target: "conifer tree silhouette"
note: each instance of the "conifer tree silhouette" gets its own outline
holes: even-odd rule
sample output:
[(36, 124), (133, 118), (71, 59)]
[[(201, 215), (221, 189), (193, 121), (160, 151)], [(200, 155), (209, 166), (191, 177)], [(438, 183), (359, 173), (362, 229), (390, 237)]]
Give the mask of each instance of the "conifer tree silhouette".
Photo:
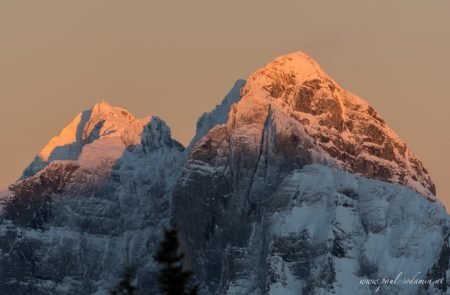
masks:
[(137, 290), (135, 286), (132, 285), (133, 271), (131, 268), (126, 268), (125, 270), (122, 278), (118, 285), (113, 289), (111, 290), (110, 294), (113, 295), (135, 295)]
[(191, 287), (190, 290), (186, 290), (192, 285), (191, 279), (194, 273), (184, 270), (182, 261), (185, 254), (179, 252), (178, 229), (174, 228), (172, 229), (165, 230), (164, 239), (161, 243), (158, 251), (155, 257), (155, 260), (160, 263), (161, 267), (158, 278), (160, 291), (162, 295), (197, 295), (198, 291), (198, 286)]

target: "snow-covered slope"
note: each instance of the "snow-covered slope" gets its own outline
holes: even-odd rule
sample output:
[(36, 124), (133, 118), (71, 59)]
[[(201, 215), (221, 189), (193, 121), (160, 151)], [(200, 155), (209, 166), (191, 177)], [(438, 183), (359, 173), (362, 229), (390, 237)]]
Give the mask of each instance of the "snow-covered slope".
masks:
[[(369, 294), (372, 286), (361, 284), (360, 280), (364, 278), (394, 278), (402, 272), (404, 278), (412, 278), (416, 273), (421, 272), (420, 278), (425, 278), (439, 255), (446, 238), (442, 233), (447, 232), (448, 218), (443, 207), (425, 200), (422, 196), (403, 186), (377, 181), (330, 169), (323, 166), (313, 165), (292, 173), (283, 180), (279, 190), (272, 197), (266, 211), (264, 223), (269, 226), (267, 239), (263, 248), (266, 252), (266, 258), (269, 262), (266, 280), (269, 293), (276, 294), (278, 289), (283, 294), (299, 294), (299, 289), (305, 294), (315, 293), (356, 294)], [(382, 294), (414, 294), (418, 292), (419, 285), (405, 285), (381, 286)], [(444, 273), (434, 274), (433, 280), (444, 277)]]
[(240, 100), (241, 96), (241, 89), (245, 86), (246, 81), (241, 79), (237, 80), (232, 88), (222, 101), (221, 104), (217, 105), (215, 109), (210, 112), (204, 113), (200, 117), (197, 122), (196, 133), (189, 146), (189, 150), (205, 135), (214, 127), (218, 125), (223, 124), (227, 122), (230, 109), (232, 105)]
[[(435, 280), (445, 277), (445, 272), (435, 272), (431, 271), (441, 252), (446, 249), (449, 222), (447, 214), (442, 206), (428, 201), (419, 194), (404, 186), (365, 178), (316, 164), (293, 171), (284, 178), (277, 191), (255, 208), (242, 208), (243, 202), (230, 195), (211, 197), (204, 206), (208, 206), (212, 212), (200, 217), (204, 212), (196, 210), (196, 203), (191, 204), (190, 216), (194, 219), (215, 218), (213, 225), (204, 227), (195, 237), (188, 235), (188, 239), (200, 239), (206, 249), (194, 248), (190, 257), (199, 264), (196, 270), (201, 276), (206, 293), (213, 294), (372, 294), (378, 285), (360, 284), (361, 279), (395, 278), (399, 273), (403, 272), (403, 278), (411, 278), (419, 272), (423, 273), (418, 278), (431, 278)], [(381, 286), (379, 294), (417, 294), (420, 288), (426, 294), (439, 294), (442, 290), (438, 288), (426, 290), (418, 284), (399, 284)]]

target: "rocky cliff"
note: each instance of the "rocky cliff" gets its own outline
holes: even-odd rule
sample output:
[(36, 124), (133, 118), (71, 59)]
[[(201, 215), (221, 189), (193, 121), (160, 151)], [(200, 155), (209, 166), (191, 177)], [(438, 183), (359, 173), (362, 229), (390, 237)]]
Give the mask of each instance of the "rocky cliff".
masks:
[[(358, 285), (357, 279), (393, 273), (400, 268), (397, 264), (381, 265), (392, 257), (406, 260), (415, 269), (428, 270), (436, 259), (438, 248), (443, 244), (447, 223), (446, 214), (440, 203), (436, 203), (435, 188), (428, 173), (419, 160), (373, 108), (360, 98), (343, 89), (323, 71), (312, 58), (300, 51), (276, 59), (250, 76), (241, 92), (241, 99), (232, 106), (226, 123), (215, 126), (194, 147), (177, 183), (174, 194), (174, 219), (183, 226), (183, 232), (196, 272), (204, 283), (206, 293), (219, 294), (317, 294), (329, 293), (348, 294), (349, 290), (369, 291)], [(420, 237), (421, 233), (435, 230), (433, 253), (427, 258), (418, 258), (420, 250), (410, 249), (411, 244), (424, 246), (430, 238)], [(401, 239), (406, 252), (367, 254), (373, 248), (382, 245), (386, 250), (397, 247), (396, 235)], [(408, 208), (408, 202), (426, 204), (424, 211)], [(404, 218), (425, 223), (411, 229)], [(429, 221), (434, 214), (440, 215), (439, 220)], [(391, 219), (396, 219), (394, 228), (389, 227)], [(290, 220), (281, 221), (282, 215)], [(346, 182), (354, 184), (346, 188)], [(385, 255), (382, 263), (379, 255)], [(429, 209), (434, 212), (425, 216)], [(435, 228), (427, 228), (431, 223)]]

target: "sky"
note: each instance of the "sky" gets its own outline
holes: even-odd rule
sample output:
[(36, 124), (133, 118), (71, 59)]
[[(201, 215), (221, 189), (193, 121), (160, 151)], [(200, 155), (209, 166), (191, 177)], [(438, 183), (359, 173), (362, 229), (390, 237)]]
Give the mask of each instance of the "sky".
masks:
[(197, 118), (220, 102), (237, 78), (244, 78), (276, 57), (298, 50), (306, 51), (342, 86), (367, 100), (408, 144), (424, 163), (437, 186), (438, 197), (450, 209), (450, 183), (447, 178), (450, 161), (450, 107), (450, 1), (264, 1), (195, 1), (114, 0), (66, 1), (53, 0), (27, 1), (0, 0), (0, 121), (1, 147), (0, 189), (14, 182), (42, 147), (81, 111), (104, 99), (114, 105), (124, 107), (138, 117), (157, 115), (170, 125), (175, 138), (186, 144), (193, 136)]

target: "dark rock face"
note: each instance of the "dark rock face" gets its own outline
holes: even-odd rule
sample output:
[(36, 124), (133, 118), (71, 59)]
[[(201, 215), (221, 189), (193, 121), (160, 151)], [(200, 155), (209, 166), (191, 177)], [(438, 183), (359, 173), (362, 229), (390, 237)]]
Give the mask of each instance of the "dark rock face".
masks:
[[(342, 133), (344, 125), (343, 112), (340, 104), (338, 95), (336, 93), (336, 86), (333, 85), (332, 82), (327, 80), (323, 81), (319, 79), (315, 79), (313, 80), (309, 80), (303, 83), (298, 89), (293, 98), (293, 109), (297, 112), (309, 113), (316, 116), (325, 115), (319, 122), (320, 126), (325, 126), (329, 128), (334, 128)], [(287, 102), (290, 103), (289, 101), (290, 97), (287, 95)]]
[(281, 237), (273, 241), (271, 249), (273, 255), (279, 255), (283, 261), (293, 264), (291, 266), (292, 273), (297, 277), (302, 278), (307, 278), (313, 265), (312, 264), (312, 259), (324, 253), (318, 253), (320, 249), (312, 247), (311, 240), (308, 230), (304, 230), (303, 232), (296, 234), (292, 233), (286, 237)]
[(36, 228), (40, 228), (48, 221), (51, 216), (50, 207), (51, 209), (51, 195), (63, 192), (65, 184), (69, 182), (73, 172), (80, 167), (75, 164), (61, 165), (63, 164), (55, 164), (55, 165), (37, 177), (37, 181), (33, 183), (25, 182), (20, 182), (9, 189), (14, 193), (15, 197), (12, 201), (7, 204), (4, 217), (9, 220), (20, 226)]

